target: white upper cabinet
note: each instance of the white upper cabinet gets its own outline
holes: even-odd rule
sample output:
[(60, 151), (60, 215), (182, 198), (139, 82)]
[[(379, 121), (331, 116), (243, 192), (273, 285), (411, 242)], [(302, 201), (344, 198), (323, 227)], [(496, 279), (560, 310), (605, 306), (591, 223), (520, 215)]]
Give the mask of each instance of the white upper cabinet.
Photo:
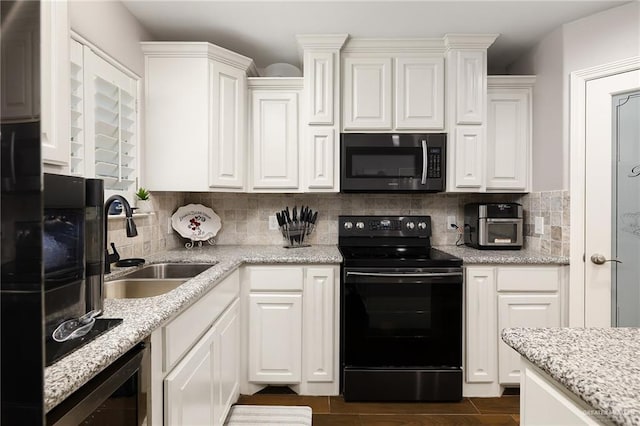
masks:
[(392, 118), (391, 114), (392, 102), (392, 58), (372, 58), (344, 57), (344, 111), (343, 126), (345, 130), (360, 130), (367, 129), (392, 130)]
[(343, 51), (343, 131), (424, 131), (444, 129), (444, 89), (445, 85), (444, 46), (442, 40), (432, 39), (399, 40), (383, 39), (354, 39), (348, 41)]
[(284, 79), (280, 78), (256, 78), (249, 81), (249, 89), (251, 102), (250, 121), (250, 144), (252, 167), (250, 191), (263, 191), (298, 190), (299, 186), (298, 171), (299, 167), (298, 147), (299, 143), (299, 98), (304, 83), (301, 78)]
[(488, 78), (487, 111), (487, 172), (486, 185), (487, 191), (507, 191), (512, 192), (521, 191), (526, 192), (530, 190), (531, 184), (531, 162), (532, 126), (531, 109), (532, 87), (536, 77), (528, 76), (497, 76)]
[(303, 103), (307, 107), (301, 108), (300, 127), (300, 176), (301, 190), (307, 192), (339, 192), (339, 139), (341, 118), (340, 97), (341, 84), (340, 73), (340, 51), (348, 36), (347, 34), (330, 34), (328, 35), (300, 35), (296, 37), (299, 45), (303, 52), (304, 88), (302, 93)]
[(245, 71), (229, 65), (211, 60), (210, 67), (211, 112), (210, 120), (212, 133), (210, 143), (210, 176), (209, 183), (210, 187), (235, 188), (240, 190), (244, 188), (245, 165), (246, 157), (245, 152), (246, 128), (245, 124), (246, 110), (246, 75)]
[(143, 42), (141, 47), (145, 55), (146, 115), (145, 176), (142, 184), (150, 190), (163, 191), (241, 191), (245, 190), (246, 162), (246, 73), (257, 74), (251, 59), (211, 44), (200, 42)]
[(408, 58), (402, 57), (395, 59), (395, 129), (442, 129), (444, 125), (444, 57), (422, 58)]
[[(69, 167), (70, 143), (69, 139), (70, 105), (70, 74), (69, 29), (68, 6), (66, 0), (62, 1), (48, 1), (40, 2), (41, 8), (41, 75), (41, 131), (42, 159), (44, 164), (55, 166), (63, 173), (68, 173)], [(47, 171), (57, 171), (55, 168)]]
[(487, 66), (486, 61), (486, 50), (473, 50), (471, 51), (457, 51), (452, 55), (451, 60), (455, 58), (457, 73), (456, 120), (456, 124), (475, 124), (479, 125), (483, 123), (484, 113), (486, 101), (486, 70)]

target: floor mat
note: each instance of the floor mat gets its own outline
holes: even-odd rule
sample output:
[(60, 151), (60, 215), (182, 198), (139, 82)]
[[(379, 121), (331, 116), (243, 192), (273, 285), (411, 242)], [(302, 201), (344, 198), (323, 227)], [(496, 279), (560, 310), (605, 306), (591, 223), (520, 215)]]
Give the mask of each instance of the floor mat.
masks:
[(248, 405), (238, 405), (232, 407), (225, 426), (279, 426), (281, 425), (312, 426), (312, 411), (310, 407), (304, 406), (270, 406)]

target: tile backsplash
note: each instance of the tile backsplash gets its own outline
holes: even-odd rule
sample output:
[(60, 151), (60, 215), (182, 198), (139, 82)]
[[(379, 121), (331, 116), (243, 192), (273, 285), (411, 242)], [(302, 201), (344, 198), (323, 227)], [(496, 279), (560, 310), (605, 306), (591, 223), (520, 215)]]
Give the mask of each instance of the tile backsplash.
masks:
[(519, 201), (521, 195), (465, 194), (289, 194), (248, 194), (226, 193), (190, 193), (185, 196), (185, 203), (199, 203), (212, 208), (221, 218), (223, 227), (216, 238), (217, 244), (283, 244), (279, 230), (268, 230), (268, 217), (289, 206), (290, 210), (294, 206), (308, 205), (311, 209), (319, 211), (317, 227), (309, 241), (313, 244), (338, 244), (338, 216), (352, 214), (373, 215), (396, 214), (430, 215), (432, 219), (432, 244), (437, 245), (451, 245), (456, 243), (458, 232), (446, 230), (446, 216), (455, 216), (459, 225), (463, 224), (463, 208), (465, 203), (483, 201)]
[[(545, 254), (570, 256), (570, 195), (569, 190), (563, 191), (550, 191), (530, 193), (522, 197), (521, 202), (525, 211), (525, 223), (524, 228), (525, 246)], [(543, 234), (535, 233), (535, 217), (542, 217), (544, 221)]]
[[(306, 205), (319, 212), (317, 227), (308, 241), (313, 244), (337, 244), (338, 216), (352, 214), (374, 215), (397, 214), (431, 215), (432, 221), (432, 245), (454, 245), (460, 234), (446, 229), (446, 216), (455, 216), (458, 224), (462, 226), (464, 219), (464, 204), (472, 202), (518, 202), (524, 205), (524, 224), (525, 246), (546, 254), (569, 256), (569, 191), (548, 191), (526, 194), (456, 194), (452, 193), (422, 194), (272, 194), (152, 192), (153, 215), (135, 218), (139, 233), (138, 237), (126, 238), (123, 219), (110, 219), (109, 224), (108, 242), (114, 241), (122, 257), (143, 257), (163, 250), (181, 247), (186, 241), (173, 232), (167, 233), (168, 221), (177, 208), (190, 203), (199, 203), (211, 208), (221, 217), (222, 227), (216, 238), (216, 243), (222, 245), (241, 244), (283, 244), (279, 230), (268, 230), (269, 216), (287, 207)], [(535, 234), (534, 219), (537, 215), (544, 218), (544, 234)]]

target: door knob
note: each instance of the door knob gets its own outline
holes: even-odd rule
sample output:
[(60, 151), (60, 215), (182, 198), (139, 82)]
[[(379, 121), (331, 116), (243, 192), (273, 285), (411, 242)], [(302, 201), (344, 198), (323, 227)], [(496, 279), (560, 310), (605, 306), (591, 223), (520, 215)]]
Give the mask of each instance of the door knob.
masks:
[(604, 255), (595, 253), (597, 254), (592, 255), (590, 259), (591, 259), (592, 263), (599, 265), (601, 265), (607, 262), (612, 262), (621, 263), (623, 262), (616, 259), (606, 259)]

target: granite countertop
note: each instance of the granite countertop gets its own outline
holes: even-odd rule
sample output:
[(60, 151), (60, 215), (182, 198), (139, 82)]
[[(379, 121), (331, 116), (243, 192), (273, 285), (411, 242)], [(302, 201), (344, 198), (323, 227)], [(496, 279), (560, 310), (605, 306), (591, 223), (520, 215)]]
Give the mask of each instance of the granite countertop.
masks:
[[(190, 250), (178, 249), (159, 253), (146, 258), (147, 264), (166, 262), (218, 262), (215, 266), (186, 282), (178, 288), (160, 296), (134, 299), (106, 299), (104, 305), (103, 318), (123, 318), (123, 323), (45, 369), (45, 387), (44, 391), (45, 411), (49, 411), (131, 348), (151, 334), (154, 330), (166, 323), (214, 287), (219, 281), (244, 263), (255, 264), (278, 264), (282, 263), (303, 264), (336, 264), (342, 262), (342, 257), (336, 245), (319, 245), (303, 248), (288, 249), (278, 246), (263, 245), (257, 246), (244, 245), (240, 246), (214, 246), (198, 248)], [(113, 280), (136, 268), (120, 268), (112, 267), (112, 273), (105, 276), (105, 281)]]
[(444, 246), (436, 246), (436, 248), (452, 255), (462, 258), (465, 264), (550, 264), (569, 265), (569, 258), (564, 256), (556, 256), (547, 254), (543, 254), (529, 249), (513, 250), (481, 250), (466, 246), (459, 246), (448, 245)]
[(543, 370), (569, 390), (595, 409), (598, 415), (609, 421), (619, 425), (640, 425), (640, 328), (513, 328), (502, 330), (502, 339), (532, 363)]

